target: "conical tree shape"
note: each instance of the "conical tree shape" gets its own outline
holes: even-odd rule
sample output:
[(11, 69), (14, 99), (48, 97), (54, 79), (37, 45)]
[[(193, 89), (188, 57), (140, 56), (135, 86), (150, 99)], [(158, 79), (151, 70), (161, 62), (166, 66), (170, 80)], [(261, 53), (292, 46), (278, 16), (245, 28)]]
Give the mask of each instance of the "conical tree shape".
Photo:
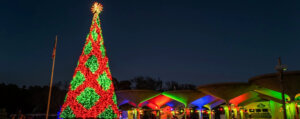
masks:
[(102, 32), (100, 24), (100, 20), (99, 15), (102, 10), (102, 5), (98, 3), (95, 3), (92, 8), (92, 12), (94, 13), (92, 24), (90, 28), (90, 31), (87, 37), (82, 54), (81, 55), (73, 76), (73, 79), (70, 84), (68, 92), (66, 96), (65, 101), (61, 109), (60, 118), (95, 118), (112, 119), (118, 117), (118, 110), (116, 97), (112, 80), (112, 77), (109, 69), (108, 60), (103, 42)]

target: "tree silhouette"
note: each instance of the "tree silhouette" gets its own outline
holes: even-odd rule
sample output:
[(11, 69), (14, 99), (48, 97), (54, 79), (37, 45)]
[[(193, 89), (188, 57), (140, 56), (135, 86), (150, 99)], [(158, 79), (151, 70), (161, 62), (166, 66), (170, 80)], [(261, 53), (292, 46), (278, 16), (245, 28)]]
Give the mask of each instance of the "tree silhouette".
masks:
[(131, 82), (127, 80), (123, 80), (125, 81), (120, 81), (118, 86), (118, 90), (130, 90), (131, 88)]
[(196, 86), (191, 84), (179, 84), (178, 82), (172, 81), (167, 81), (169, 82), (165, 82), (166, 88), (165, 86), (166, 90), (172, 91), (170, 90), (196, 90)]
[(131, 81), (134, 85), (134, 88), (137, 89), (155, 90), (160, 90), (158, 91), (162, 90), (162, 84), (163, 84), (161, 80), (159, 79), (155, 79), (150, 77), (146, 77), (140, 76), (138, 77), (134, 77), (136, 78), (131, 79)]

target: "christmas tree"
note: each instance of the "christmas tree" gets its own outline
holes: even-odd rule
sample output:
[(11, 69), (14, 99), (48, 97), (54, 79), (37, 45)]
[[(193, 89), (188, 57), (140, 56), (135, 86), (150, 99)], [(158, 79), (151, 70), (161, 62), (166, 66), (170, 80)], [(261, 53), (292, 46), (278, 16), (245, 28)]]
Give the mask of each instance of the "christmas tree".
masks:
[(69, 90), (65, 98), (64, 104), (61, 109), (60, 118), (91, 118), (112, 119), (118, 117), (118, 112), (117, 101), (112, 81), (112, 77), (110, 71), (108, 63), (108, 59), (106, 55), (106, 51), (104, 46), (102, 32), (100, 24), (100, 20), (99, 15), (103, 8), (101, 4), (95, 2), (92, 8), (92, 13), (94, 14), (90, 31), (87, 37), (82, 53), (80, 57), (71, 82), (70, 83)]

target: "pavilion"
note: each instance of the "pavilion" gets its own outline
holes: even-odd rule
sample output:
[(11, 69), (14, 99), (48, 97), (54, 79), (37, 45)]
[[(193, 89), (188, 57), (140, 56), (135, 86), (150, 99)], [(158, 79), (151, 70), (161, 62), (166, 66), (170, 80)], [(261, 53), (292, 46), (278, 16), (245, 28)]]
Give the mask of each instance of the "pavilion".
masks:
[[(145, 110), (147, 110), (155, 117), (166, 119), (174, 116), (189, 118), (197, 118), (201, 119), (206, 118), (213, 119), (217, 117), (227, 119), (235, 118), (236, 119), (261, 118), (270, 119), (282, 119), (283, 115), (282, 108), (282, 101), (281, 88), (279, 80), (279, 76), (276, 72), (272, 74), (265, 74), (250, 78), (248, 82), (243, 82), (221, 83), (198, 86), (196, 90), (178, 90), (161, 92), (149, 90), (125, 90), (115, 91), (118, 98), (118, 105), (123, 112), (122, 115), (127, 117), (129, 119), (139, 119), (145, 115)], [(284, 72), (284, 82), (286, 106), (288, 119), (299, 119), (300, 95), (300, 71)], [(131, 107), (126, 109), (121, 108), (126, 105), (131, 105)]]

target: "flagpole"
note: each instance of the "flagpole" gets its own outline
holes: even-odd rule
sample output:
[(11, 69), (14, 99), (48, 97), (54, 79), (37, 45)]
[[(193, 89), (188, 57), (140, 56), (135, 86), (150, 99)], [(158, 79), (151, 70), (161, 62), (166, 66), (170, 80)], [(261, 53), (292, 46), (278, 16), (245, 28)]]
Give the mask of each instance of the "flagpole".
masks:
[(52, 89), (53, 75), (55, 63), (56, 52), (57, 38), (57, 34), (56, 36), (55, 45), (53, 51), (54, 49), (53, 54), (53, 61), (52, 68), (51, 77), (49, 89), (48, 100), (47, 106), (46, 119), (48, 119), (50, 105), (51, 95)]
[(281, 59), (279, 56), (278, 61), (277, 69), (278, 71), (280, 76), (280, 80), (281, 94), (282, 98), (281, 102), (282, 100), (283, 114), (283, 119), (287, 119), (286, 107), (285, 96), (285, 89), (284, 85), (283, 74), (284, 70), (288, 69), (287, 68), (286, 66), (281, 64)]

